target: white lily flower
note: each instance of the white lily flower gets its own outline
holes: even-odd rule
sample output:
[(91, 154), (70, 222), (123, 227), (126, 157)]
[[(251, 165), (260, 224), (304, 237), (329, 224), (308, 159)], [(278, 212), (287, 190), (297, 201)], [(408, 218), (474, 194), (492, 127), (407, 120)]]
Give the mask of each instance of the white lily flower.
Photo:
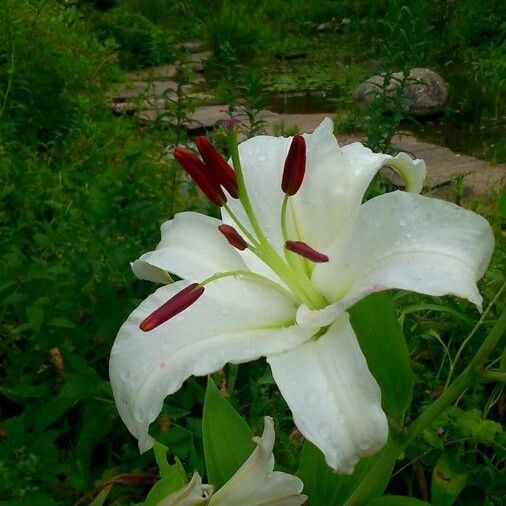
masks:
[(203, 484), (200, 476), (196, 473), (187, 485), (164, 499), (158, 506), (195, 506), (199, 505), (220, 506), (300, 506), (306, 502), (307, 496), (301, 494), (304, 485), (299, 478), (283, 472), (274, 472), (274, 458), (272, 453), (275, 437), (273, 420), (269, 417), (264, 417), (264, 429), (262, 437), (253, 437), (254, 442), (258, 445), (248, 459), (226, 484), (213, 495), (212, 486)]
[[(156, 250), (145, 254), (131, 266), (138, 277), (160, 282), (171, 272), (183, 280), (157, 289), (130, 316), (120, 330), (111, 354), (110, 377), (120, 415), (144, 452), (152, 445), (147, 429), (161, 411), (164, 397), (177, 391), (189, 376), (210, 374), (229, 362), (238, 364), (266, 356), (277, 384), (290, 408), (299, 431), (322, 451), (328, 464), (338, 472), (350, 473), (359, 459), (377, 451), (385, 444), (388, 430), (379, 388), (369, 370), (345, 310), (370, 293), (395, 288), (436, 296), (451, 294), (464, 297), (480, 308), (482, 299), (476, 286), (490, 260), (495, 239), (486, 219), (446, 201), (419, 196), (425, 175), (425, 163), (402, 153), (396, 156), (374, 153), (357, 142), (340, 148), (333, 134), (333, 124), (327, 117), (312, 134), (290, 138), (263, 136), (252, 138), (239, 145), (240, 163), (234, 157), (240, 200), (229, 197), (236, 191), (231, 184), (227, 196), (220, 191), (213, 194), (212, 185), (204, 188), (219, 206), (226, 199), (221, 220), (191, 212), (180, 213), (162, 226), (162, 239)], [(374, 175), (386, 164), (403, 176), (407, 190), (382, 195), (362, 203), (364, 193)], [(285, 159), (288, 166), (293, 165), (292, 180), (286, 179)]]

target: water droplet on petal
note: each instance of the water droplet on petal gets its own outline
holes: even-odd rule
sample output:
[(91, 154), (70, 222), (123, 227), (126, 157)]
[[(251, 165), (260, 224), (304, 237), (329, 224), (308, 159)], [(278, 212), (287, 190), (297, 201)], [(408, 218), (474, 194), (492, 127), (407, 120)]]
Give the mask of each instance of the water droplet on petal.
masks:
[(126, 369), (124, 369), (120, 374), (120, 380), (124, 382), (126, 382), (130, 380), (131, 374), (130, 370)]

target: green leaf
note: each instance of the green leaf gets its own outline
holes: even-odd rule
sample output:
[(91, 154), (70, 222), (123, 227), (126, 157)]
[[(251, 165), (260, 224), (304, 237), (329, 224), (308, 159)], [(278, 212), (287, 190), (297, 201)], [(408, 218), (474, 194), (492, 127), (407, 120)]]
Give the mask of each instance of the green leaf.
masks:
[(410, 364), (409, 352), (400, 326), (395, 316), (393, 304), (390, 294), (385, 293), (376, 293), (367, 297), (353, 306), (350, 311), (351, 323), (357, 336), (361, 348), (366, 358), (370, 370), (381, 388), (382, 396), (382, 406), (387, 415), (400, 420), (403, 414), (411, 402), (413, 392), (414, 378)]
[(181, 463), (176, 456), (174, 465), (168, 464), (167, 457), (168, 448), (155, 441), (154, 451), (156, 460), (159, 467), (161, 479), (151, 489), (144, 503), (144, 506), (157, 506), (159, 503), (173, 492), (182, 488), (186, 485), (186, 473)]
[[(380, 457), (382, 452), (362, 460), (356, 465), (354, 472), (350, 475), (341, 475), (334, 472), (326, 463), (323, 455), (314, 445), (306, 440), (302, 452), (298, 474), (304, 484), (304, 493), (308, 495), (311, 504), (320, 505), (338, 505), (343, 504), (362, 481), (376, 461)], [(371, 492), (370, 498), (378, 497), (383, 493), (388, 483), (393, 469), (393, 465), (385, 468), (377, 489)]]
[(50, 399), (45, 403), (37, 414), (35, 420), (35, 430), (39, 431), (43, 431), (51, 424), (62, 417), (73, 405), (76, 401), (71, 398), (61, 396), (57, 396)]
[(227, 400), (222, 397), (212, 379), (209, 376), (204, 406), (202, 427), (205, 459), (208, 478), (208, 482), (217, 489), (223, 486), (240, 467), (254, 450), (255, 446), (252, 440), (253, 434), (248, 425)]
[(101, 491), (90, 504), (90, 506), (103, 506), (107, 498), (112, 487), (112, 484)]
[(41, 328), (44, 320), (44, 313), (43, 309), (36, 305), (32, 305), (27, 307), (26, 311), (26, 315), (30, 323), (34, 330), (38, 332)]
[(503, 218), (506, 218), (506, 193), (502, 193), (499, 199), (499, 207), (501, 214)]
[(443, 454), (437, 462), (432, 475), (431, 495), (433, 503), (439, 506), (451, 506), (454, 502), (467, 483), (467, 473), (465, 469), (459, 461), (458, 456), (456, 452)]
[(368, 506), (429, 506), (429, 503), (413, 498), (409, 497), (401, 496), (385, 496), (380, 498), (375, 499), (368, 504)]

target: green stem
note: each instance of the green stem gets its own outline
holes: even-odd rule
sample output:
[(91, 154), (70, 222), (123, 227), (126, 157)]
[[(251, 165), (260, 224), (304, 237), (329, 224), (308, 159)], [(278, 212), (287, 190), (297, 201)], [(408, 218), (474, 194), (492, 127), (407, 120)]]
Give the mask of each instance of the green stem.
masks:
[(445, 385), (445, 390), (450, 382), (453, 373), (461, 355), (463, 353), (464, 349), (475, 334), (494, 305), (501, 295), (504, 290), (506, 286), (506, 282), (505, 281), (494, 297), (490, 302), (478, 321), (470, 333), (462, 343), (450, 365), (449, 373)]
[(407, 446), (436, 418), (446, 409), (457, 400), (464, 391), (479, 378), (482, 373), (481, 367), (505, 335), (506, 327), (506, 311), (504, 311), (467, 367), (436, 401), (431, 404), (411, 425), (406, 428), (400, 437), (390, 440), (378, 459), (346, 502), (344, 506), (360, 506), (366, 504), (370, 500), (374, 490), (377, 489), (382, 478), (383, 470), (394, 463)]
[(249, 198), (240, 161), (237, 138), (237, 134), (232, 131), (228, 136), (228, 144), (234, 170), (237, 180), (239, 191), (239, 198), (254, 231), (260, 243), (266, 243), (268, 242), (258, 222)]
[(494, 370), (483, 370), (480, 374), (480, 379), (482, 383), (499, 382), (506, 383), (506, 371)]

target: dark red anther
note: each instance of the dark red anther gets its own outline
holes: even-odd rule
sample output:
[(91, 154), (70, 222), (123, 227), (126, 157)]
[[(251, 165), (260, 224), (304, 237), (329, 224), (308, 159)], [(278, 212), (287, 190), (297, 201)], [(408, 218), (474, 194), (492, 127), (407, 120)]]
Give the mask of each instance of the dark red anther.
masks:
[(289, 241), (291, 240), (285, 242), (285, 248), (316, 263), (321, 263), (329, 261), (329, 257), (326, 255), (315, 250), (305, 243), (300, 241)]
[(208, 170), (208, 174), (219, 184), (223, 186), (234, 199), (239, 197), (238, 186), (235, 172), (225, 159), (209, 141), (207, 138), (200, 136), (195, 139), (197, 147)]
[(176, 160), (190, 176), (209, 199), (218, 206), (221, 206), (225, 204), (227, 200), (225, 195), (219, 184), (216, 183), (209, 177), (206, 165), (189, 151), (181, 147), (177, 147), (174, 151), (174, 157)]
[(195, 302), (204, 293), (204, 287), (197, 283), (193, 283), (176, 294), (142, 321), (138, 328), (145, 332), (151, 331), (183, 311)]
[(296, 194), (302, 184), (304, 176), (306, 163), (306, 149), (304, 137), (297, 135), (293, 137), (285, 162), (281, 185), (283, 192), (291, 196)]
[(230, 244), (237, 249), (242, 251), (246, 249), (248, 245), (244, 239), (240, 235), (232, 226), (225, 224), (221, 224), (223, 225), (218, 226), (218, 230), (222, 233)]

